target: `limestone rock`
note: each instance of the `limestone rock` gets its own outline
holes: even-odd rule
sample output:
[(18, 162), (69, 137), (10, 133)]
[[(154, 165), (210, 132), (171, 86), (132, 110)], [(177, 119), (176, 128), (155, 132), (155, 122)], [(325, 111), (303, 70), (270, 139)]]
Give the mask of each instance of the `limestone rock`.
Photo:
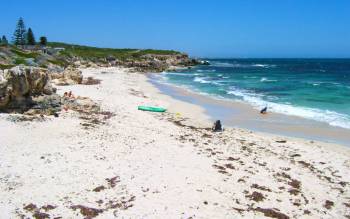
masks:
[(51, 73), (50, 76), (52, 80), (53, 83), (57, 85), (68, 85), (77, 84), (81, 84), (83, 80), (83, 76), (81, 71), (77, 69), (71, 67), (67, 67), (63, 72), (59, 73)]
[(9, 87), (7, 86), (8, 82), (3, 76), (3, 72), (0, 72), (0, 109), (8, 104), (10, 100), (10, 93), (11, 91)]
[(176, 53), (178, 54), (150, 54), (142, 55), (138, 60), (132, 59), (128, 59), (124, 61), (116, 60), (106, 60), (112, 65), (121, 65), (127, 67), (132, 68), (136, 71), (143, 72), (161, 72), (170, 68), (174, 66), (181, 67), (187, 67), (195, 65), (200, 64), (198, 60), (189, 58), (187, 54)]
[(30, 78), (29, 80), (30, 74), (30, 69), (26, 68), (24, 68), (21, 66), (17, 66), (15, 67), (10, 69), (6, 69), (4, 72), (4, 78), (7, 82), (7, 86), (11, 92), (12, 97), (17, 99), (25, 96), (29, 96), (30, 88)]
[(39, 94), (48, 92), (48, 85), (50, 85), (49, 80), (49, 78), (46, 70), (37, 68), (32, 68), (30, 74), (29, 81), (29, 85), (31, 94)]
[(92, 68), (96, 68), (99, 66), (93, 62), (89, 62), (87, 65), (87, 67)]
[(50, 82), (47, 71), (41, 68), (20, 66), (17, 66), (10, 69), (7, 69), (0, 73), (0, 109), (13, 108), (24, 108), (32, 103), (31, 96), (36, 95), (47, 94), (51, 94), (56, 91), (50, 86)]

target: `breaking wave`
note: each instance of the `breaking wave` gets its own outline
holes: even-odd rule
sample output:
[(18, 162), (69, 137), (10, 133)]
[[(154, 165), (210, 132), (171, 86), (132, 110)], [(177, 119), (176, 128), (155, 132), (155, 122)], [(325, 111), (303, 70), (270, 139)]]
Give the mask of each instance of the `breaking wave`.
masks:
[(295, 106), (285, 103), (279, 103), (267, 101), (263, 100), (264, 96), (249, 91), (231, 87), (227, 94), (237, 97), (245, 102), (247, 102), (254, 106), (256, 109), (260, 109), (266, 106), (268, 106), (269, 111), (288, 115), (297, 116), (318, 121), (327, 123), (332, 126), (335, 126), (350, 129), (350, 116), (342, 114), (332, 111), (328, 110), (324, 110), (306, 107)]

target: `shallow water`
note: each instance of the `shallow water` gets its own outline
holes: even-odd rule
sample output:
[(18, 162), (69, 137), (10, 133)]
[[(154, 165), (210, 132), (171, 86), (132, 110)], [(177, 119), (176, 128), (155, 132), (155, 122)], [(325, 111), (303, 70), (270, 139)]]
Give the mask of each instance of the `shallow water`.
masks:
[(184, 87), (191, 90), (214, 97), (242, 101), (250, 104), (257, 109), (267, 106), (269, 111), (305, 118), (328, 123), (330, 125), (350, 129), (350, 59), (213, 59), (210, 66), (200, 66), (190, 69), (184, 69), (160, 74), (157, 80), (175, 85)]
[[(226, 99), (213, 98), (207, 95), (199, 94), (188, 89), (184, 89), (172, 84), (165, 83), (159, 80), (159, 74), (149, 74), (149, 81), (163, 93), (171, 97), (182, 101), (201, 106), (212, 122), (220, 119), (224, 127), (235, 127), (249, 129), (249, 130), (286, 136), (295, 137), (311, 140), (316, 140), (326, 142), (339, 144), (350, 147), (350, 129), (332, 126), (324, 122), (321, 122), (296, 116), (292, 116), (276, 113), (261, 114), (248, 103)], [(176, 112), (182, 114), (181, 110)]]

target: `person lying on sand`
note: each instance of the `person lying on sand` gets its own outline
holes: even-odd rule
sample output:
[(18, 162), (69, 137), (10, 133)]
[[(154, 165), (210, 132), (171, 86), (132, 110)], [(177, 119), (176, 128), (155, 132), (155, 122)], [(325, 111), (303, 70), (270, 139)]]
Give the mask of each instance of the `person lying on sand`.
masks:
[(65, 92), (64, 95), (64, 97), (73, 98), (74, 100), (75, 97), (72, 92), (72, 91), (67, 92), (69, 93)]
[(73, 91), (69, 91), (68, 96), (70, 98), (75, 98), (72, 92)]

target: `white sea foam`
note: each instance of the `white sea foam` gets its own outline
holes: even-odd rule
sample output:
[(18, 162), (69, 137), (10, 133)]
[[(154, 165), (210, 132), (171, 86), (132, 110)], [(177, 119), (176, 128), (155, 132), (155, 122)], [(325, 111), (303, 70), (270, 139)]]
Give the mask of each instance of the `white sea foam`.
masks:
[(184, 76), (190, 77), (193, 75), (189, 73), (172, 72), (162, 72), (163, 75), (169, 75)]
[(336, 82), (320, 81), (306, 81), (305, 83), (315, 86), (325, 85), (328, 86), (326, 85), (330, 86), (334, 86), (332, 85), (339, 87), (346, 87), (346, 86), (340, 83)]
[(215, 85), (222, 86), (223, 84), (219, 82), (225, 82), (223, 81), (211, 81), (207, 80), (210, 78), (208, 77), (196, 77), (192, 80), (195, 82), (197, 82), (203, 84), (211, 84)]
[(241, 68), (271, 68), (276, 67), (276, 65), (264, 64), (246, 64), (236, 63), (220, 62), (214, 62), (210, 65), (216, 67), (224, 67)]
[(211, 82), (207, 80), (205, 80), (209, 78), (207, 77), (196, 77), (192, 80), (195, 82), (203, 83), (204, 84), (211, 83)]
[(195, 71), (197, 72), (201, 72), (199, 73), (208, 72), (206, 73), (216, 72), (216, 70), (215, 69), (205, 70), (199, 69)]
[(258, 77), (254, 76), (244, 76), (244, 78), (249, 79), (254, 79)]
[(234, 67), (235, 65), (231, 63), (223, 62), (214, 62), (210, 65), (216, 67)]
[(166, 76), (167, 73), (165, 72), (160, 73), (162, 74), (152, 74), (151, 78), (153, 78), (160, 82), (164, 82), (168, 80), (168, 78)]
[(251, 66), (258, 67), (267, 67), (269, 65), (259, 64), (254, 64)]
[(260, 81), (263, 82), (277, 82), (277, 80), (272, 80), (265, 77), (262, 77)]
[(223, 84), (219, 82), (224, 82), (222, 81), (212, 81), (211, 84), (218, 85), (219, 86), (223, 86)]
[[(341, 114), (334, 111), (317, 109), (308, 107), (295, 106), (290, 103), (276, 103), (277, 99), (271, 97), (267, 97), (245, 90), (234, 87), (230, 87), (230, 90), (226, 93), (237, 97), (243, 101), (251, 104), (254, 108), (259, 109), (268, 105), (269, 111), (283, 114), (302, 117), (304, 118), (327, 123), (332, 126), (340, 127), (350, 129), (350, 116), (345, 114)], [(220, 86), (225, 85), (220, 82), (228, 82), (224, 80), (222, 81), (219, 80), (215, 81), (210, 80), (210, 77), (205, 77), (200, 75), (192, 74), (192, 76), (196, 76), (192, 81), (203, 84), (212, 84)], [(313, 86), (319, 86), (324, 83), (328, 83), (330, 82), (314, 81), (307, 82), (308, 83)], [(159, 74), (157, 78), (163, 82), (168, 82), (167, 80), (166, 74)], [(261, 82), (265, 82), (274, 81), (265, 77), (261, 78)], [(191, 90), (195, 89), (198, 93), (200, 91), (192, 87)], [(230, 78), (225, 76), (221, 78), (225, 78)]]
[(287, 103), (275, 103), (268, 101), (263, 100), (261, 95), (255, 94), (248, 91), (243, 90), (232, 87), (230, 91), (227, 92), (227, 94), (230, 94), (240, 98), (244, 101), (249, 103), (255, 107), (256, 109), (260, 109), (266, 106), (268, 106), (269, 111), (290, 115), (297, 116), (318, 121), (327, 123), (330, 125), (350, 129), (350, 116), (342, 114), (332, 111), (328, 110), (324, 110), (312, 108), (295, 106)]

